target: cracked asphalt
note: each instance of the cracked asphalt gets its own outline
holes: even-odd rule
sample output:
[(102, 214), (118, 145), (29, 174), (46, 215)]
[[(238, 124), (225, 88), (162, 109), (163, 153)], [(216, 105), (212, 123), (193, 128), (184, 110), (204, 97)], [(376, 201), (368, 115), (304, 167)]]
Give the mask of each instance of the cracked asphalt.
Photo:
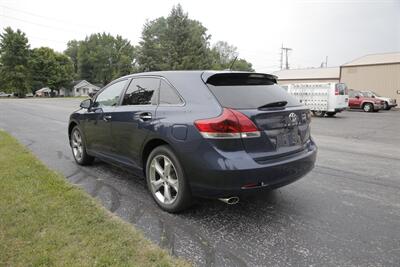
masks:
[(199, 266), (400, 266), (400, 111), (369, 113), (354, 111), (338, 114), (336, 118), (312, 118), (312, 134), (319, 147), (319, 152), (316, 167), (310, 174), (295, 183), (277, 190), (244, 199), (238, 205), (230, 206), (215, 200), (199, 200), (195, 206), (182, 214), (174, 215), (161, 211), (152, 200), (146, 189), (144, 180), (126, 171), (99, 161), (88, 167), (81, 167), (75, 164), (68, 144), (67, 125), (69, 114), (78, 107), (80, 99), (1, 99), (0, 104), (0, 128), (9, 132), (25, 145), (50, 168), (64, 174), (70, 182), (81, 187), (103, 204), (109, 210), (137, 227), (150, 239), (173, 254), (186, 259)]

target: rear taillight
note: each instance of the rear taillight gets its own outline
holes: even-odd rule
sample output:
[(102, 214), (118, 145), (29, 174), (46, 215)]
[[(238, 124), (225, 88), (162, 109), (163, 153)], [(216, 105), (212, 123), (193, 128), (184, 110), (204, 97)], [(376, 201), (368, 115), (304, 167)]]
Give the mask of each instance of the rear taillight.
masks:
[(335, 95), (339, 95), (339, 89), (336, 85), (335, 91)]
[(214, 118), (198, 120), (194, 122), (195, 125), (202, 135), (203, 137), (208, 138), (220, 139), (233, 138), (245, 138), (258, 137), (260, 136), (260, 132), (253, 122), (246, 116), (240, 112), (232, 109), (224, 108), (223, 113), (219, 116)]

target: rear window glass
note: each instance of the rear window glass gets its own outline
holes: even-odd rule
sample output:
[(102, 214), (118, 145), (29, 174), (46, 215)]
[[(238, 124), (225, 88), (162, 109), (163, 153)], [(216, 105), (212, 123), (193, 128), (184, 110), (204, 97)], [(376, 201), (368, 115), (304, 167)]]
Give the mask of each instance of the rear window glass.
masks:
[(207, 84), (210, 89), (215, 96), (223, 107), (233, 108), (238, 109), (252, 109), (257, 108), (261, 106), (275, 102), (286, 101), (287, 103), (286, 107), (302, 105), (295, 97), (288, 94), (284, 89), (279, 86), (275, 84), (269, 85), (215, 85)]
[(336, 90), (337, 90), (339, 95), (345, 95), (347, 94), (346, 90), (347, 92), (347, 88), (345, 84), (343, 83), (337, 83), (336, 86)]

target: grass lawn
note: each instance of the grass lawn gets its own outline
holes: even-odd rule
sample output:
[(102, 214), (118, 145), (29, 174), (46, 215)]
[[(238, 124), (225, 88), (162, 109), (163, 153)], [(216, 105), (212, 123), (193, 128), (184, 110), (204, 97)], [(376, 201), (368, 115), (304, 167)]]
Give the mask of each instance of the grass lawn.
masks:
[(0, 130), (0, 266), (170, 266), (188, 266), (188, 263), (170, 256), (164, 251), (144, 238), (142, 234), (131, 225), (114, 216), (81, 189), (68, 183), (64, 177), (48, 169), (24, 147), (8, 134)]

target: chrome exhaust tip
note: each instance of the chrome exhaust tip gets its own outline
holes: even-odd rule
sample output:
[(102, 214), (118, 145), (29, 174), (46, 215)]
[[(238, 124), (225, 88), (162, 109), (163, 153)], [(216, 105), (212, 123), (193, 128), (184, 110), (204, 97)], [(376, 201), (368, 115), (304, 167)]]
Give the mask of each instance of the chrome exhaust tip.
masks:
[(239, 197), (230, 197), (228, 198), (220, 198), (219, 200), (229, 205), (233, 205), (239, 203)]

